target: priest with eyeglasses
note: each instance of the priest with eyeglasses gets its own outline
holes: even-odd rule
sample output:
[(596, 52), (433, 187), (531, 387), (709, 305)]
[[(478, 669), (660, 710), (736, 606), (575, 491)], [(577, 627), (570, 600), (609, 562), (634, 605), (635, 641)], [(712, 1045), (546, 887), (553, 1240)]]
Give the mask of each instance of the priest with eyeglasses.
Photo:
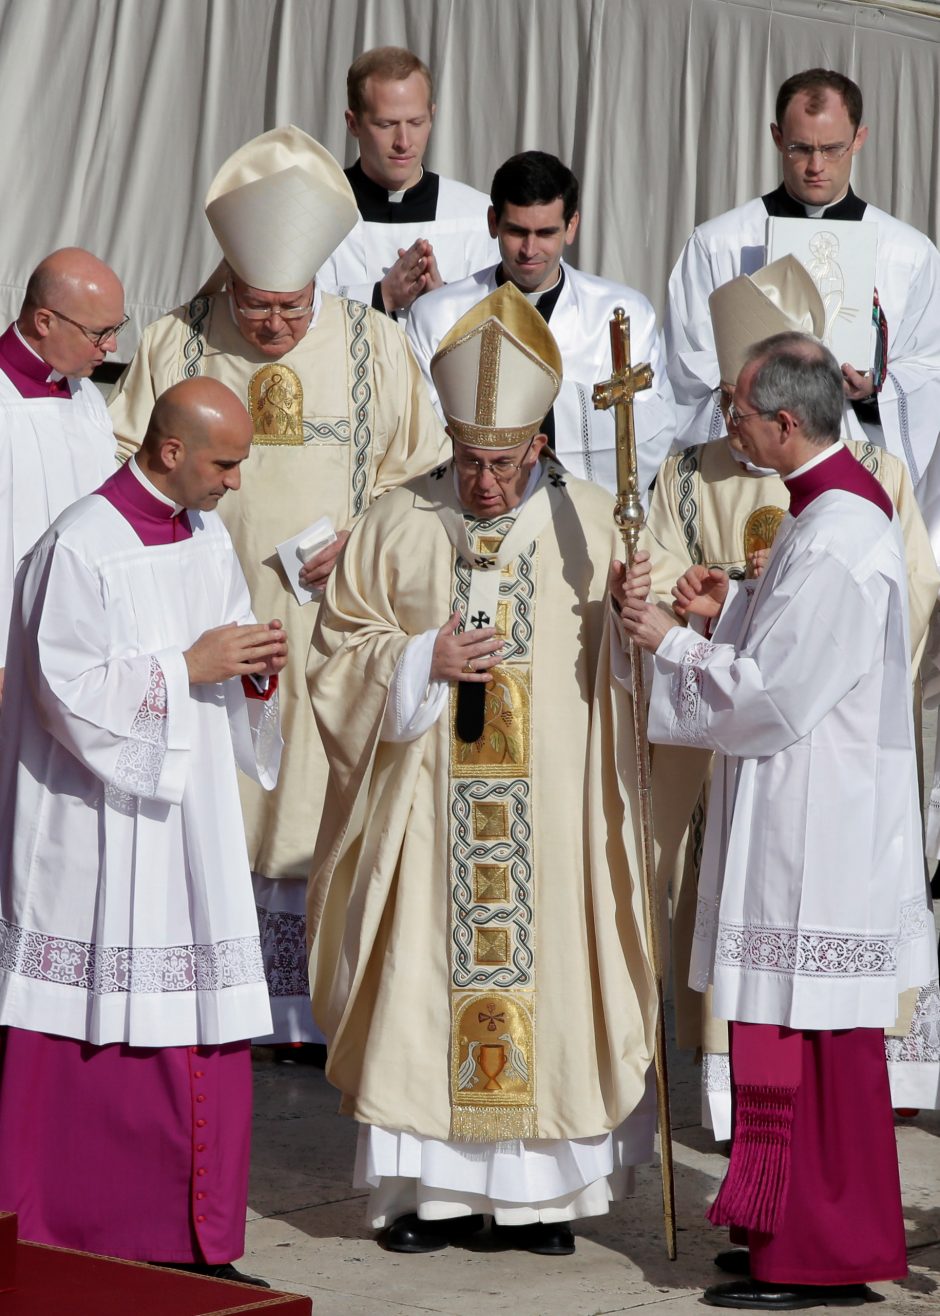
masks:
[(872, 318), (871, 355), (869, 362), (840, 362), (843, 378), (843, 438), (873, 442), (906, 462), (916, 492), (935, 448), (940, 390), (940, 252), (924, 234), (857, 196), (850, 185), (851, 166), (867, 140), (861, 89), (841, 72), (817, 68), (791, 75), (778, 90), (772, 136), (781, 161), (782, 183), (774, 190), (699, 225), (686, 244), (670, 277), (664, 329), (669, 372), (675, 396), (680, 444), (702, 443), (722, 436), (726, 430), (715, 395), (720, 379), (708, 304), (709, 294), (739, 275), (752, 275), (767, 263), (767, 220), (780, 217), (872, 222), (877, 225), (874, 302), (859, 313)]
[(116, 345), (117, 336), (126, 324), (123, 287), (112, 270), (89, 251), (65, 247), (48, 255), (30, 275), (19, 316), (0, 337), (0, 522), (5, 527), (0, 540), (0, 702), (2, 697), (15, 573), (21, 559), (62, 510), (94, 489), (116, 469), (115, 440), (102, 396), (88, 377)]
[(884, 1030), (896, 1024), (900, 994), (936, 979), (936, 932), (926, 883), (911, 692), (910, 623), (904, 545), (899, 516), (886, 490), (838, 438), (844, 377), (833, 355), (812, 336), (789, 331), (752, 344), (737, 374), (729, 416), (737, 444), (753, 466), (774, 469), (786, 483), (790, 504), (760, 578), (734, 581), (718, 566), (693, 563), (673, 586), (674, 617), (650, 600), (651, 558), (639, 551), (618, 597), (626, 631), (652, 658), (649, 734), (652, 744), (715, 750), (689, 973), (692, 990), (712, 988), (714, 1016), (730, 1021), (730, 1070), (734, 1108), (730, 1167), (708, 1219), (747, 1231), (746, 1278), (708, 1287), (704, 1300), (715, 1306), (772, 1311), (872, 1301), (867, 1284), (904, 1278), (908, 1269)]

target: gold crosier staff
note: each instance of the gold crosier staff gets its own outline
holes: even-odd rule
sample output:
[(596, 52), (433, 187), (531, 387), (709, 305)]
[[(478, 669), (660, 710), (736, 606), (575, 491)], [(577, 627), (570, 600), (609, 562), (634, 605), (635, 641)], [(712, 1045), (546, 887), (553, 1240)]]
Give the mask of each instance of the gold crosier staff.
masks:
[[(642, 653), (631, 638), (629, 645), (634, 709), (634, 740), (641, 828), (643, 882), (648, 952), (657, 992), (657, 1015), (654, 1058), (661, 1151), (662, 1193), (667, 1254), (670, 1260), (676, 1260), (677, 1249), (671, 1117), (669, 1100), (664, 1007), (663, 962), (654, 852), (646, 696)], [(633, 404), (634, 393), (651, 387), (653, 374), (650, 364), (631, 366), (629, 316), (618, 306), (610, 323), (613, 378), (593, 386), (593, 404), (599, 411), (614, 407), (616, 426), (616, 449), (618, 494), (614, 517), (624, 541), (627, 568), (632, 565), (645, 518), (638, 483)]]

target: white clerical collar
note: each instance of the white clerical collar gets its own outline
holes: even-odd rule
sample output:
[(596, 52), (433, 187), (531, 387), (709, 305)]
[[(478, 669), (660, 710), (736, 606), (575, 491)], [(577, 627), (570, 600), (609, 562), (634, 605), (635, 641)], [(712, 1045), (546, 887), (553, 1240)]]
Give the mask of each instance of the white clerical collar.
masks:
[(537, 307), (538, 301), (544, 296), (555, 289), (558, 285), (562, 277), (561, 268), (557, 272), (556, 279), (550, 287), (537, 290), (532, 292), (523, 293), (532, 306)]
[(803, 475), (833, 456), (846, 446), (843, 441), (839, 440), (837, 442), (825, 448), (816, 456), (812, 458), (797, 469), (787, 474), (783, 479), (790, 480)]
[[(322, 294), (318, 283), (314, 280), (314, 287), (310, 322), (304, 336), (316, 326), (322, 303)], [(234, 300), (231, 289), (226, 287), (224, 291), (232, 320), (241, 333), (235, 311)]]
[(750, 474), (763, 477), (764, 476), (776, 475), (779, 473), (772, 468), (767, 468), (758, 466), (750, 461), (744, 454), (740, 452), (729, 442), (728, 446), (728, 450), (733, 459), (740, 465)]
[[(16, 322), (14, 320), (13, 328), (16, 336), (24, 347), (38, 360), (44, 365), (48, 367), (48, 363), (40, 355), (27, 341), (22, 334)], [(57, 382), (65, 378), (62, 372), (50, 367), (45, 382), (52, 383)]]
[(812, 206), (792, 196), (788, 189), (785, 189), (790, 199), (803, 206), (807, 217), (816, 219), (821, 218), (827, 209), (840, 203), (848, 195), (848, 184), (846, 188), (840, 196), (820, 206)]
[[(518, 506), (498, 515), (514, 517), (532, 494), (539, 480), (542, 469), (542, 460), (537, 460), (534, 464)], [(454, 463), (452, 473), (455, 491), (459, 497), (458, 472)], [(467, 512), (467, 508), (462, 509)]]
[(418, 180), (411, 184), (396, 191), (388, 191), (388, 201), (391, 203), (400, 203), (408, 192), (420, 182), (424, 174), (423, 166), (421, 166)]
[(179, 514), (183, 509), (183, 505), (175, 502), (161, 491), (149, 478), (140, 467), (136, 459), (136, 455), (132, 455), (128, 461), (128, 465), (132, 473), (149, 494), (165, 505), (173, 508), (174, 515)]

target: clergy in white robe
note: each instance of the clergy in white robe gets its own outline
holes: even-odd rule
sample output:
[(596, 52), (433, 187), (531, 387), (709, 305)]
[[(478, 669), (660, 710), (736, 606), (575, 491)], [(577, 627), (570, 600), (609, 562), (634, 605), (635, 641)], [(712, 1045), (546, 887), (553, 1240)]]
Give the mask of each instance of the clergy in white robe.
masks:
[(310, 920), (316, 925), (314, 1009), (329, 1039), (327, 1076), (343, 1093), (342, 1110), (361, 1122), (355, 1183), (370, 1188), (369, 1220), (392, 1251), (429, 1251), (481, 1226), (489, 1213), (508, 1244), (555, 1256), (574, 1250), (570, 1219), (601, 1213), (628, 1188), (630, 1166), (650, 1157), (654, 1115), (646, 1098), (655, 1000), (643, 943), (641, 899), (636, 886), (635, 783), (615, 763), (632, 734), (630, 701), (611, 685), (606, 567), (616, 543), (610, 495), (542, 458), (539, 425), (556, 392), (561, 359), (544, 323), (512, 285), (506, 285), (456, 324), (434, 360), (435, 378), (455, 444), (453, 460), (384, 497), (355, 529), (330, 584), (310, 655), (311, 696), (331, 762), (330, 786), (310, 892)]
[[(940, 611), (935, 610), (926, 643), (921, 671), (923, 705), (925, 712), (940, 708)], [(929, 532), (934, 555), (940, 562), (940, 462), (931, 463), (918, 491), (918, 497)], [(926, 819), (925, 839), (927, 856), (933, 861), (940, 860), (940, 744), (936, 744)], [(931, 1044), (940, 1048), (940, 1007), (932, 1020)], [(934, 876), (934, 894), (937, 890), (936, 870)]]
[(666, 354), (676, 402), (679, 440), (685, 445), (719, 437), (725, 430), (716, 399), (718, 366), (708, 307), (709, 293), (738, 275), (753, 273), (766, 263), (768, 217), (782, 216), (874, 221), (878, 226), (872, 367), (865, 375), (845, 365), (843, 436), (885, 447), (907, 464), (916, 493), (934, 451), (940, 410), (940, 253), (925, 235), (854, 195), (849, 182), (852, 161), (868, 133), (861, 121), (862, 105), (860, 89), (844, 75), (813, 69), (784, 82), (778, 95), (774, 140), (781, 153), (783, 181), (776, 190), (697, 226), (684, 248), (670, 278), (665, 326)]
[(0, 695), (1, 699), (15, 574), (19, 561), (56, 517), (73, 501), (96, 488), (116, 468), (115, 440), (101, 395), (87, 377), (116, 344), (116, 337), (125, 323), (123, 288), (114, 273), (88, 251), (67, 247), (45, 258), (30, 277), (20, 315), (0, 337), (0, 625)]
[[(658, 477), (639, 546), (650, 553), (653, 593), (669, 607), (673, 583), (693, 564), (717, 566), (739, 580), (754, 575), (753, 554), (769, 550), (790, 501), (786, 486), (776, 471), (754, 467), (731, 438), (695, 445), (665, 462)], [(726, 1022), (714, 1016), (710, 993), (701, 994), (687, 986), (711, 757), (709, 750), (659, 745), (653, 752), (653, 796), (660, 881), (672, 890), (677, 1035), (680, 1046), (702, 1051), (703, 1118), (719, 1140), (731, 1137), (732, 1100)], [(810, 276), (794, 257), (786, 256), (751, 276), (739, 276), (710, 295), (710, 310), (721, 376), (722, 407), (726, 423), (734, 385), (748, 348), (763, 337), (811, 323), (819, 335), (826, 319), (822, 300)], [(874, 444), (847, 442), (846, 446), (887, 492), (896, 510), (904, 542), (908, 581), (912, 670), (917, 671), (937, 598), (940, 575), (904, 462)], [(940, 991), (936, 980), (905, 995), (896, 1024), (885, 1037), (893, 1104), (905, 1109), (940, 1105)]]
[(653, 308), (644, 296), (631, 288), (579, 271), (561, 260), (564, 248), (574, 240), (578, 225), (578, 182), (569, 169), (553, 156), (530, 150), (507, 160), (496, 172), (491, 190), (490, 229), (499, 242), (500, 262), (478, 270), (469, 277), (427, 294), (414, 307), (408, 323), (408, 335), (439, 411), (443, 415), (430, 374), (430, 361), (453, 322), (502, 284), (511, 282), (527, 297), (548, 324), (561, 352), (565, 375), (559, 393), (543, 426), (553, 449), (571, 473), (616, 492), (615, 424), (612, 412), (594, 410), (592, 399), (593, 384), (609, 377), (611, 370), (609, 324), (615, 308), (622, 305), (630, 319), (633, 362), (650, 362), (654, 378), (652, 388), (638, 394), (634, 403), (640, 489), (647, 489), (670, 448), (676, 431), (672, 394)]
[(399, 47), (381, 47), (361, 53), (348, 70), (346, 123), (359, 148), (359, 159), (345, 171), (359, 210), (358, 222), (322, 266), (316, 278), (323, 290), (354, 299), (404, 320), (415, 299), (430, 289), (461, 279), (496, 259), (497, 249), (487, 223), (488, 196), (462, 182), (439, 175), (423, 166), (436, 108), (430, 69), (410, 51)]
[[(179, 308), (145, 329), (140, 348), (109, 403), (121, 448), (131, 452), (142, 437), (154, 399), (182, 378), (200, 376), (222, 380), (242, 398), (254, 421), (254, 450), (241, 487), (227, 498), (221, 512), (245, 572), (256, 613), (282, 618), (295, 652), (307, 653), (328, 572), (350, 528), (377, 496), (436, 463), (444, 436), (401, 328), (363, 304), (323, 294), (312, 278), (324, 254), (355, 221), (355, 204), (341, 169), (322, 147), (297, 129), (286, 127), (251, 141), (223, 165), (210, 191), (207, 210), (230, 264), (227, 289)], [(268, 794), (247, 778), (240, 783), (273, 1015), (273, 1032), (260, 1039), (277, 1043), (322, 1041), (311, 1020), (305, 925), (305, 893), (327, 780), (327, 764), (313, 717), (301, 664), (288, 667), (280, 690), (285, 752), (277, 789)], [(274, 548), (326, 517), (337, 539), (305, 565), (295, 556), (291, 580)], [(285, 178), (297, 183), (287, 199), (282, 190)]]
[[(679, 612), (708, 619), (712, 634), (678, 626), (655, 605), (628, 599), (622, 614), (629, 633), (654, 654), (649, 733), (655, 743), (691, 745), (716, 750), (689, 982), (700, 990), (712, 983), (716, 1015), (731, 1020), (731, 1067), (736, 1103), (730, 1167), (709, 1218), (748, 1229), (750, 1278), (706, 1290), (706, 1301), (722, 1306), (801, 1306), (813, 1301), (865, 1298), (865, 1283), (906, 1274), (903, 1219), (883, 1033), (896, 1020), (899, 994), (936, 976), (936, 949), (923, 861), (912, 711), (906, 571), (898, 519), (884, 490), (838, 440), (843, 376), (831, 354), (810, 336), (786, 333), (754, 346), (737, 380), (730, 414), (740, 446), (754, 464), (779, 470), (790, 492), (790, 507), (759, 580), (734, 582), (717, 569), (693, 566), (677, 585)], [(633, 583), (645, 598), (649, 575)]]
[(63, 512), (27, 556), (18, 577), (6, 707), (0, 729), (0, 1022), (4, 1027), (0, 1091), (0, 1202), (19, 1214), (20, 1234), (28, 1240), (234, 1276), (230, 1262), (243, 1251), (251, 1109), (250, 1036), (270, 1029), (270, 1014), (238, 797), (236, 766), (270, 789), (281, 757), (275, 676), (286, 660), (286, 640), (280, 623), (255, 624), (243, 575), (215, 506), (237, 484), (241, 463), (251, 451), (252, 426), (237, 397), (216, 381), (192, 380), (162, 396), (140, 453), (101, 486)]

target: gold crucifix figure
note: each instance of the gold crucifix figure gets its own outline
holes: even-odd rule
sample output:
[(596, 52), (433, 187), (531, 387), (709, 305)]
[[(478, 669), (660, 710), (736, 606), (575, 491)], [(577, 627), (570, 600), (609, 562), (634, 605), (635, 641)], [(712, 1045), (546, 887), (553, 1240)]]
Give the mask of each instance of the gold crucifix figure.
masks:
[(593, 405), (598, 410), (615, 409), (617, 481), (618, 494), (615, 512), (615, 520), (621, 531), (627, 553), (627, 564), (631, 566), (639, 535), (645, 520), (638, 481), (633, 403), (635, 394), (652, 386), (653, 372), (649, 363), (631, 366), (630, 321), (621, 306), (615, 310), (610, 326), (613, 374), (611, 378), (595, 385), (593, 391)]

